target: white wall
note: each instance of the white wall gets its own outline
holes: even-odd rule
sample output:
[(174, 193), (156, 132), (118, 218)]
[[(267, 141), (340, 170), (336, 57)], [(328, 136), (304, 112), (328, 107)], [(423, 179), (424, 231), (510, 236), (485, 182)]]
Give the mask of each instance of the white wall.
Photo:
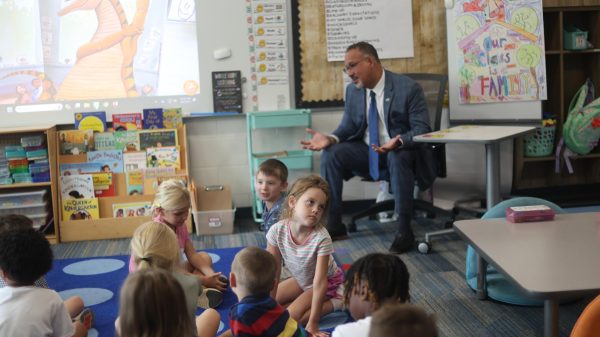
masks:
[[(248, 165), (246, 122), (245, 115), (240, 116), (189, 118), (185, 120), (187, 126), (190, 174), (197, 184), (209, 185), (216, 184), (226, 184), (231, 186), (234, 200), (237, 207), (247, 207), (251, 206), (250, 185), (250, 177)], [(450, 200), (458, 200), (476, 196), (482, 198), (485, 194), (485, 150), (483, 145), (450, 144), (446, 146), (447, 154), (448, 177), (437, 181), (435, 187), (435, 199)], [(273, 137), (253, 137), (255, 148), (272, 147), (268, 150), (299, 148), (299, 141), (304, 135), (301, 130), (295, 130), (290, 135), (289, 130), (277, 130)], [(359, 179), (355, 178), (344, 185), (344, 200), (374, 199), (377, 193), (377, 184), (363, 182)], [(512, 142), (505, 141), (501, 145), (501, 154), (502, 194), (507, 195), (510, 191), (512, 176)], [(338, 110), (313, 112), (312, 117), (313, 128), (322, 132), (329, 132), (336, 128), (341, 118), (342, 112)], [(315, 153), (313, 172), (319, 174), (319, 155)], [(311, 172), (290, 172), (290, 182), (299, 175)]]

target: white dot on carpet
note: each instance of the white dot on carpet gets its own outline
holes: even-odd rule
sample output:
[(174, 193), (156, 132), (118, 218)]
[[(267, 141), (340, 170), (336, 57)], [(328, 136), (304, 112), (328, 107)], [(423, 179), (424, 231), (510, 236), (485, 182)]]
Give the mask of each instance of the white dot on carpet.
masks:
[(219, 327), (217, 332), (221, 332), (224, 328), (225, 324), (224, 326), (224, 322), (220, 321)]
[(60, 297), (64, 300), (70, 297), (75, 296), (79, 296), (82, 298), (85, 305), (87, 307), (105, 302), (113, 298), (114, 293), (110, 290), (99, 288), (77, 288), (73, 289), (64, 290), (59, 292)]
[(99, 258), (101, 259), (91, 259), (74, 263), (68, 265), (63, 268), (63, 272), (67, 274), (74, 275), (96, 275), (111, 272), (123, 268), (125, 264), (123, 261), (116, 259)]
[(89, 330), (88, 331), (87, 337), (98, 337), (99, 335), (98, 331), (95, 329), (93, 328)]
[(212, 253), (208, 253), (209, 257), (210, 256), (213, 263), (214, 264), (218, 262), (221, 258), (219, 255)]

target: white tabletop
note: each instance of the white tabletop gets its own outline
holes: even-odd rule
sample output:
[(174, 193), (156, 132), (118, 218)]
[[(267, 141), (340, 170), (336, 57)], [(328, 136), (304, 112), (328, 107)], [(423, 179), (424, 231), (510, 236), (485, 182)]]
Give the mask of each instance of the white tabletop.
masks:
[(470, 125), (462, 125), (425, 134), (413, 137), (413, 141), (417, 142), (440, 143), (479, 143), (484, 144), (496, 142), (509, 138), (533, 131), (536, 128), (532, 126), (504, 126)]
[(589, 292), (600, 289), (600, 221), (598, 212), (590, 213), (558, 214), (553, 221), (522, 223), (510, 223), (505, 218), (489, 219), (462, 220), (455, 223), (455, 229), (464, 239), (474, 246), (484, 259), (531, 294), (540, 298), (546, 298), (550, 295), (566, 295)]

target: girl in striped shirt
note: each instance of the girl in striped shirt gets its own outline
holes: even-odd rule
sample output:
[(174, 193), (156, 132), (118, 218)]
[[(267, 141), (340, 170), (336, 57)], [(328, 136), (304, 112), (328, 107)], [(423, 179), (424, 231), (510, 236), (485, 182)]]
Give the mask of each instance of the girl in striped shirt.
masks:
[(267, 250), (274, 255), (277, 263), (277, 280), (280, 276), (282, 259), (284, 261), (292, 276), (278, 284), (273, 290), (271, 295), (282, 305), (286, 306), (292, 317), (306, 326), (306, 330), (316, 336), (328, 336), (324, 333), (319, 332), (318, 322), (322, 316), (341, 307), (341, 300), (343, 293), (343, 272), (336, 264), (333, 258), (333, 247), (331, 238), (324, 226), (322, 218), (327, 209), (330, 191), (327, 182), (317, 175), (297, 179), (291, 188), (283, 208), (279, 222), (272, 226), (267, 234)]

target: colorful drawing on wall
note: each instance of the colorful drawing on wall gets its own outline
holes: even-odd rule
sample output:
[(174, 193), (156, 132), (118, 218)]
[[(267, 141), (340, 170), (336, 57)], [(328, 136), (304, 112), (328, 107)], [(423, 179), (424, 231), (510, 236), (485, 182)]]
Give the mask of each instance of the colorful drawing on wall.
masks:
[(460, 86), (459, 97), (461, 104), (513, 101), (542, 100), (547, 99), (546, 71), (544, 53), (544, 38), (541, 0), (458, 0), (455, 5), (455, 27), (458, 56), (457, 55)]

